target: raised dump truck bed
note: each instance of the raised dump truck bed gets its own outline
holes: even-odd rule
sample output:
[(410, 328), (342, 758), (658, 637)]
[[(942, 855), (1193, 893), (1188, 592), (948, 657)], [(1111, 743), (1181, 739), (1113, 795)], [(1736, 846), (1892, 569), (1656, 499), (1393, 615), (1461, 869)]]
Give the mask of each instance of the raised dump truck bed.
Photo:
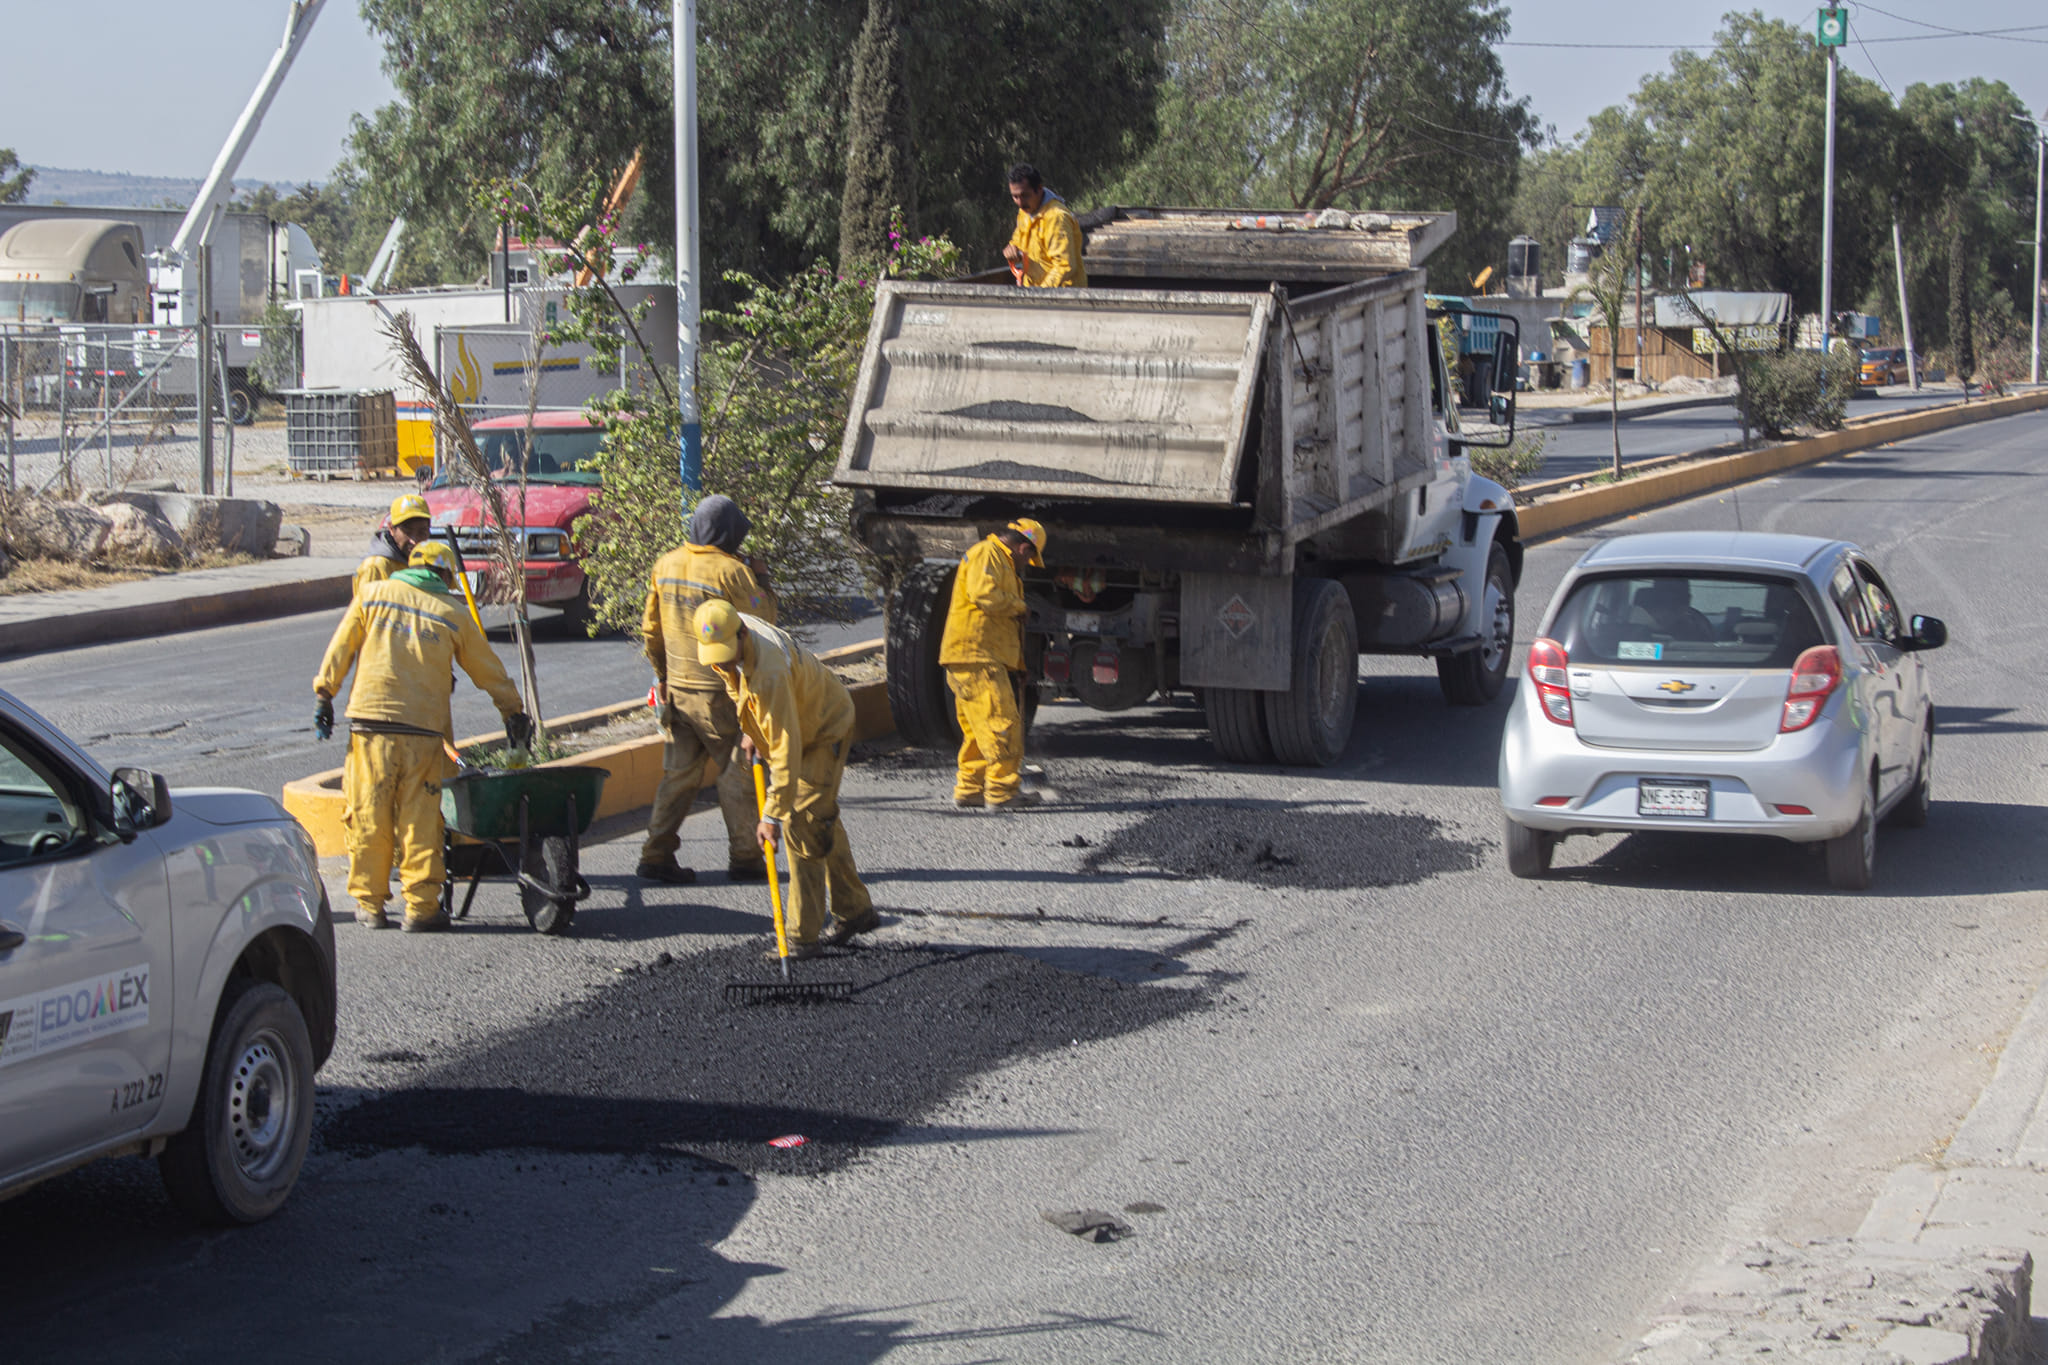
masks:
[(1323, 216), (1324, 225), (1244, 226), (1265, 216), (1182, 210), (1114, 210), (1091, 216), (1085, 262), (1096, 288), (1042, 290), (983, 284), (884, 282), (878, 296), (835, 479), (859, 491), (855, 528), (899, 578), (890, 605), (891, 695), (900, 729), (915, 742), (952, 742), (952, 711), (935, 658), (953, 562), (979, 536), (1020, 514), (1044, 521), (1050, 534), (1045, 577), (1028, 581), (1027, 651), (1035, 690), (1114, 711), (1175, 690), (1200, 689), (1221, 751), (1234, 759), (1332, 762), (1349, 738), (1355, 670), (1327, 662), (1362, 651), (1434, 654), (1453, 701), (1489, 700), (1503, 679), (1520, 557), (1509, 496), (1469, 472), (1452, 380), (1424, 308), (1425, 272), (1415, 266), (1455, 225), (1450, 214)]

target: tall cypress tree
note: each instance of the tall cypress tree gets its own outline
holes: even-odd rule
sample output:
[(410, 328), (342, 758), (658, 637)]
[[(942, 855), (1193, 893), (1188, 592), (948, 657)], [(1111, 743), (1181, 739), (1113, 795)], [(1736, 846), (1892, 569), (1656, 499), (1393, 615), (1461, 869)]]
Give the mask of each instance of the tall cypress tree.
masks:
[(867, 16), (854, 48), (849, 105), (847, 158), (840, 218), (839, 260), (842, 270), (887, 254), (891, 209), (900, 209), (907, 227), (916, 221), (916, 192), (903, 29), (894, 0), (868, 0)]
[(1973, 333), (1968, 213), (1960, 200), (1952, 207), (1952, 224), (1948, 256), (1948, 323), (1950, 347), (1958, 380), (1968, 383), (1976, 368)]

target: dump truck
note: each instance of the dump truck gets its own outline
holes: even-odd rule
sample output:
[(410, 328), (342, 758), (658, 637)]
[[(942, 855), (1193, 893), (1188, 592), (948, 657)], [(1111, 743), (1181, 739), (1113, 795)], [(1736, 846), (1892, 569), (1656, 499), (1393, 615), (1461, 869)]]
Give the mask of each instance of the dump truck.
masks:
[(1030, 289), (986, 282), (881, 283), (834, 478), (854, 492), (853, 531), (885, 567), (888, 696), (901, 734), (917, 745), (957, 743), (954, 708), (937, 658), (956, 562), (970, 544), (1018, 515), (1039, 519), (1050, 534), (1045, 567), (1026, 576), (1026, 710), (1053, 696), (1112, 713), (1173, 693), (1198, 697), (1217, 753), (1230, 762), (1330, 765), (1351, 738), (1361, 653), (1432, 657), (1447, 701), (1469, 707), (1492, 701), (1507, 678), (1523, 553), (1511, 494), (1470, 470), (1466, 448), (1512, 442), (1518, 328), (1503, 316), (1480, 409), (1465, 409), (1425, 299), (1424, 259), (1456, 230), (1453, 213), (1288, 213), (1110, 208), (1083, 218), (1088, 289)]

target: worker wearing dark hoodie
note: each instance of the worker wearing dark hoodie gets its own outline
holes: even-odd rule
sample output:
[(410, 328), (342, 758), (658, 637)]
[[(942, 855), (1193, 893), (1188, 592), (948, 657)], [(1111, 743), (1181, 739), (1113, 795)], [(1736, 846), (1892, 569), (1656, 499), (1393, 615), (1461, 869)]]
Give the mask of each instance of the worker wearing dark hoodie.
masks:
[(708, 761), (719, 763), (718, 799), (728, 834), (728, 875), (737, 881), (765, 878), (765, 863), (754, 833), (758, 818), (750, 773), (736, 752), (741, 730), (735, 707), (718, 675), (699, 661), (694, 626), (695, 610), (706, 601), (724, 600), (744, 613), (774, 623), (777, 599), (762, 580), (759, 561), (739, 558), (739, 550), (752, 525), (733, 499), (713, 494), (700, 501), (689, 523), (687, 543), (658, 559), (651, 573), (643, 623), (643, 646), (656, 674), (665, 746), (663, 768), (637, 870), (640, 878), (674, 884), (692, 883), (696, 873), (676, 861), (680, 827), (702, 787)]
[(355, 572), (351, 598), (360, 598), (364, 588), (372, 583), (386, 580), (407, 567), (412, 549), (431, 537), (431, 511), (424, 498), (417, 493), (400, 495), (392, 502), (386, 525), (371, 536), (371, 552)]

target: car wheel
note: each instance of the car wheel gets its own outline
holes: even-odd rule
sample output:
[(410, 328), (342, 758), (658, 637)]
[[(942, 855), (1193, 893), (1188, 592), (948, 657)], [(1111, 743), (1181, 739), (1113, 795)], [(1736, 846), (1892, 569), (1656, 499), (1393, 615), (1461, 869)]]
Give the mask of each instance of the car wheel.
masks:
[(1504, 832), (1509, 870), (1515, 877), (1525, 879), (1541, 879), (1549, 874), (1559, 837), (1555, 832), (1533, 829), (1519, 824), (1511, 819), (1505, 819)]
[(1447, 702), (1455, 706), (1480, 706), (1491, 702), (1500, 694), (1508, 674), (1513, 648), (1515, 619), (1513, 571), (1505, 548), (1496, 540), (1489, 552), (1480, 623), (1483, 639), (1477, 647), (1437, 660), (1440, 688)]
[(286, 1200), (303, 1164), (312, 1126), (314, 1062), (307, 1025), (294, 999), (276, 984), (246, 980), (231, 985), (217, 1016), (193, 1113), (186, 1128), (170, 1140), (159, 1157), (160, 1174), (174, 1203), (194, 1219), (217, 1224), (251, 1224), (269, 1217)]
[(1829, 881), (1834, 888), (1847, 891), (1865, 891), (1874, 883), (1876, 844), (1876, 824), (1874, 816), (1876, 797), (1874, 785), (1867, 793), (1863, 808), (1855, 825), (1843, 835), (1827, 841), (1825, 847)]
[(1924, 729), (1913, 787), (1891, 814), (1893, 822), (1901, 827), (1920, 828), (1927, 824), (1931, 813), (1931, 795), (1933, 728), (1931, 719)]

